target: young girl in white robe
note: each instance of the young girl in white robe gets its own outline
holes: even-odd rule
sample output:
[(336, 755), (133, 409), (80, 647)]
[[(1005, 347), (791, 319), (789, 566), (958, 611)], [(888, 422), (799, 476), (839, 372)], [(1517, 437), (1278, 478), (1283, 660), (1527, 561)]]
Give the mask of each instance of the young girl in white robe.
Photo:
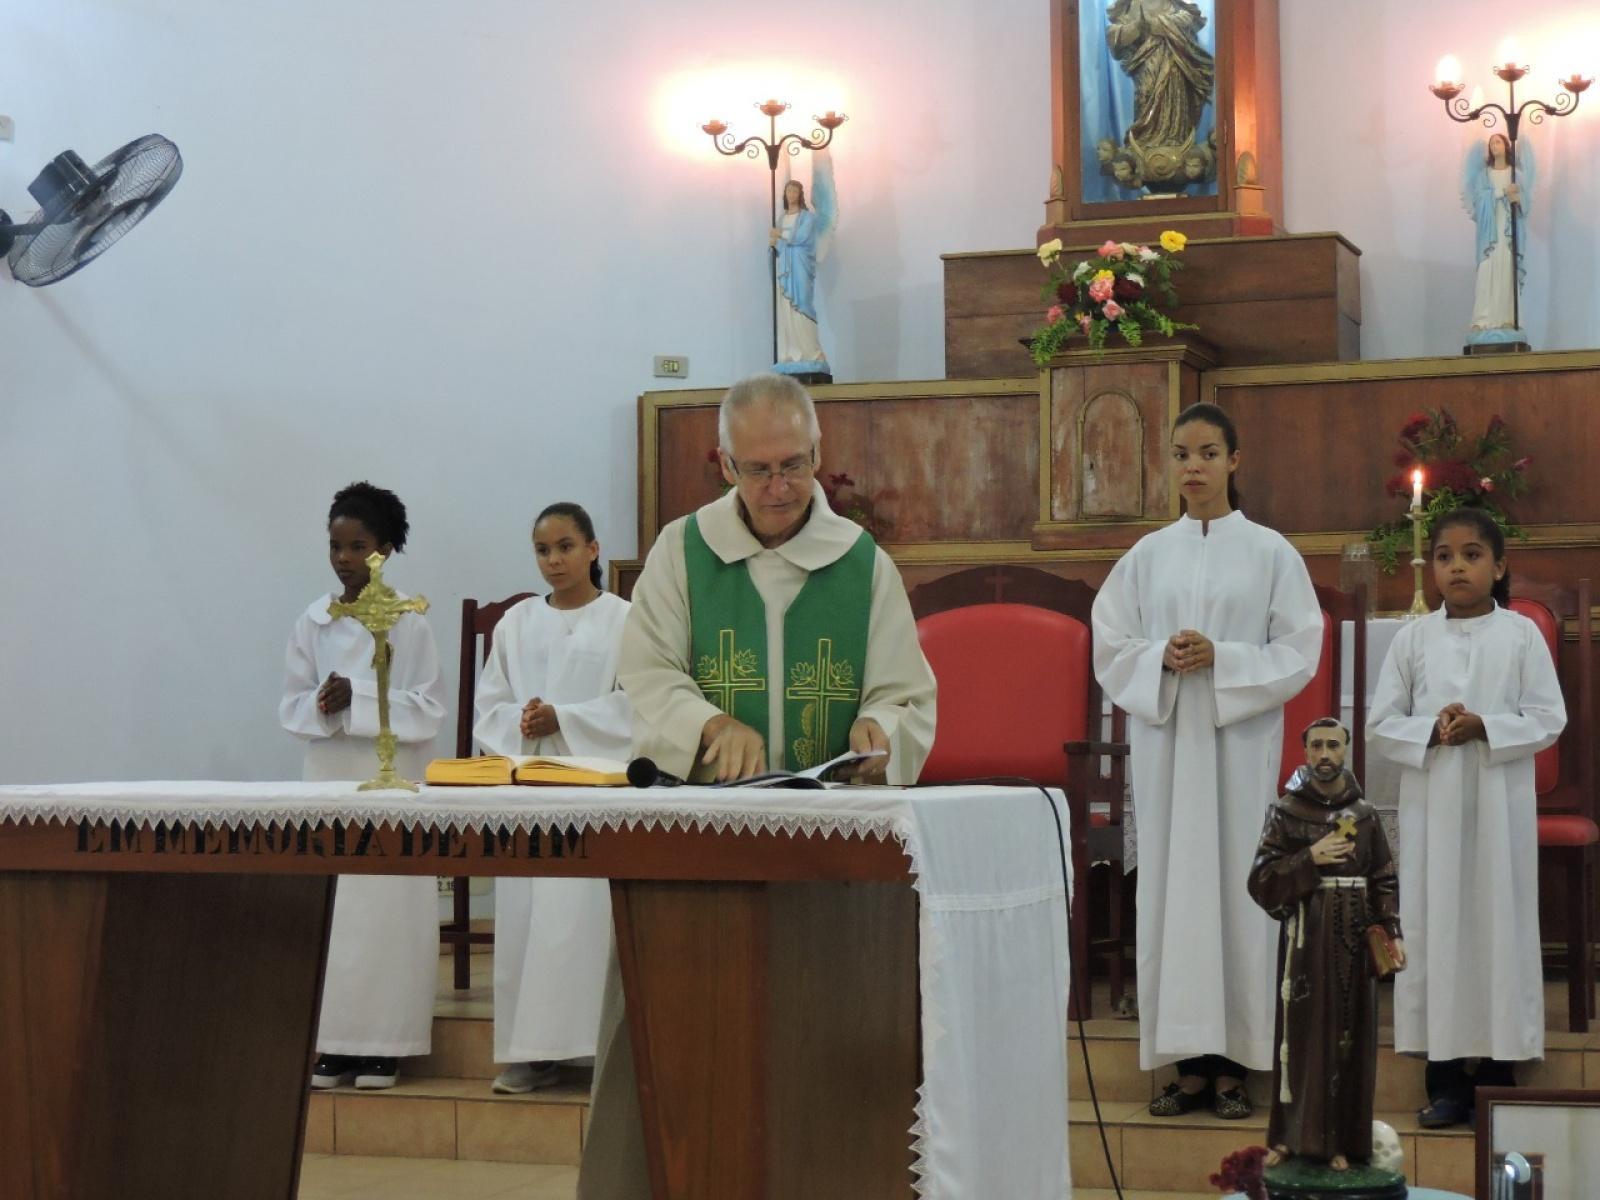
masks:
[[(439, 914), (433, 877), (345, 875), (337, 883), (312, 1086), (385, 1088), (397, 1081), (397, 1058), (428, 1053), (437, 980)], [(303, 771), (305, 780), (363, 781), (376, 772), (377, 701), (373, 635), (352, 617), (333, 619), (327, 610), (334, 599), (352, 602), (370, 579), (365, 559), (375, 551), (387, 557), (404, 546), (408, 528), (404, 505), (394, 493), (363, 482), (350, 485), (336, 494), (328, 516), (330, 559), (342, 591), (317, 598), (297, 619), (290, 638), (280, 720), (284, 728), (307, 742)], [(401, 776), (420, 781), (445, 714), (436, 648), (430, 627), (420, 614), (406, 613), (391, 630), (390, 725), (399, 742), (395, 765)]]
[(1142, 539), (1114, 565), (1092, 608), (1095, 672), (1109, 698), (1128, 713), (1134, 817), (1139, 841), (1136, 932), (1141, 1069), (1177, 1063), (1178, 1077), (1149, 1106), (1153, 1116), (1179, 1115), (1209, 1103), (1222, 1118), (1241, 1119), (1253, 1111), (1244, 1087), (1246, 1072), (1272, 1067), (1277, 926), (1249, 897), (1247, 879), (1265, 816), (1276, 797), (1282, 739), (1282, 708), (1315, 674), (1322, 639), (1322, 613), (1302, 558), (1279, 533), (1249, 522), (1236, 508), (1237, 434), (1225, 411), (1203, 403), (1184, 410), (1173, 430), (1173, 480), (1186, 506), (1181, 520)]
[(1395, 1048), (1399, 1053), (1426, 1054), (1429, 1105), (1419, 1113), (1419, 1124), (1431, 1128), (1471, 1121), (1474, 1086), (1510, 1086), (1512, 1062), (1542, 1058), (1544, 1042), (1543, 984), (1538, 917), (1537, 816), (1533, 756), (1555, 742), (1567, 719), (1555, 666), (1537, 625), (1511, 609), (1503, 532), (1479, 510), (1460, 509), (1440, 519), (1432, 532), (1430, 557), (1443, 608), (1400, 629), (1382, 666), (1368, 722), (1368, 746), (1402, 765), (1399, 826), (1401, 920), (1407, 933), (1408, 969), (1397, 977), (1394, 1001)]
[[(617, 684), (617, 658), (628, 602), (602, 591), (598, 544), (589, 514), (577, 504), (557, 503), (545, 509), (533, 525), (535, 559), (552, 594), (524, 600), (507, 611), (495, 628), (491, 650), (476, 689), (474, 738), (486, 752), (511, 756), (548, 755), (627, 759), (631, 740), (631, 706)], [(610, 934), (609, 884), (605, 879), (501, 878), (495, 881), (494, 1060), (507, 1065), (494, 1082), (496, 1092), (521, 1093), (557, 1082), (556, 1062), (594, 1056)]]

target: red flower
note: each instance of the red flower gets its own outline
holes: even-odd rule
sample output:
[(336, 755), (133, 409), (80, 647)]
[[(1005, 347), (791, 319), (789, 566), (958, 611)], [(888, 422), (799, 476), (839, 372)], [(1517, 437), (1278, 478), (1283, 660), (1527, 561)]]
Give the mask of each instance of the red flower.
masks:
[(1409, 472), (1404, 472), (1391, 476), (1385, 483), (1385, 493), (1392, 497), (1401, 497), (1409, 495), (1412, 487)]
[(1452, 459), (1433, 464), (1431, 469), (1429, 482), (1432, 489), (1447, 489), (1463, 495), (1476, 491), (1480, 476), (1469, 464), (1458, 459)]
[(1485, 437), (1492, 437), (1505, 429), (1505, 423), (1501, 417), (1497, 414), (1491, 416), (1486, 428)]
[(1078, 285), (1070, 279), (1062, 282), (1056, 287), (1056, 295), (1063, 304), (1072, 304), (1078, 299)]
[(1409, 451), (1403, 450), (1396, 453), (1393, 460), (1395, 466), (1401, 468), (1410, 468), (1415, 462), (1415, 455)]
[(1399, 433), (1400, 440), (1404, 443), (1415, 444), (1428, 425), (1428, 417), (1424, 414), (1413, 414), (1402, 427)]
[(851, 477), (844, 473), (829, 474), (829, 481), (833, 488), (854, 487), (855, 483)]
[(1140, 298), (1144, 289), (1142, 285), (1126, 278), (1116, 278), (1113, 287), (1113, 296), (1118, 300), (1131, 302)]
[(706, 461), (711, 464), (720, 466), (720, 459), (718, 447), (713, 446), (706, 453)]

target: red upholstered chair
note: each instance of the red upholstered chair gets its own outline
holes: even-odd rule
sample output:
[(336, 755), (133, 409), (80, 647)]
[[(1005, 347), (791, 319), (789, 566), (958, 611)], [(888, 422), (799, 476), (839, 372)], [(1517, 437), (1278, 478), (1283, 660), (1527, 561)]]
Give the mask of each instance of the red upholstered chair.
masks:
[(1563, 875), (1565, 888), (1569, 1030), (1584, 1033), (1595, 1014), (1595, 967), (1593, 951), (1594, 855), (1600, 832), (1594, 819), (1593, 656), (1589, 579), (1580, 579), (1575, 592), (1556, 586), (1523, 581), (1513, 576), (1511, 609), (1535, 621), (1559, 670), (1565, 622), (1576, 622), (1576, 660), (1563, 683), (1568, 722), (1559, 742), (1535, 757), (1535, 786), (1539, 805), (1538, 834), (1541, 877), (1548, 870)]
[(1295, 769), (1304, 762), (1301, 733), (1312, 720), (1323, 716), (1340, 716), (1343, 621), (1353, 622), (1353, 657), (1351, 687), (1353, 710), (1350, 724), (1351, 742), (1348, 763), (1357, 781), (1364, 785), (1366, 689), (1367, 591), (1365, 584), (1359, 584), (1351, 594), (1320, 585), (1315, 588), (1325, 618), (1321, 654), (1317, 673), (1301, 692), (1284, 707), (1283, 745), (1278, 786), (1280, 793)]
[[(534, 593), (519, 593), (499, 602), (482, 604), (472, 599), (463, 599), (462, 616), (456, 757), (470, 757), (473, 753), (474, 700), (479, 667), (487, 658), (492, 645), (493, 630), (507, 609)], [(470, 955), (472, 945), (493, 945), (493, 933), (473, 932), (470, 927), (469, 880), (465, 877), (452, 879), (453, 919), (440, 927), (441, 944), (450, 947), (453, 963), (453, 981), (456, 991), (470, 988)]]
[[(1093, 675), (1089, 615), (1094, 589), (1033, 568), (1000, 566), (958, 572), (913, 589), (910, 596), (921, 644), (940, 686), (934, 745), (920, 778), (928, 783), (998, 775), (1027, 777), (1049, 787), (1067, 784), (1074, 876), (1072, 911), (1072, 1004), (1075, 1012), (1089, 1015), (1087, 882), (1088, 874), (1089, 788), (1069, 781), (1067, 745), (1089, 746), (1091, 714), (1097, 731), (1102, 697)], [(1116, 906), (1120, 908), (1121, 823), (1116, 827)], [(1120, 792), (1115, 807), (1120, 821)]]

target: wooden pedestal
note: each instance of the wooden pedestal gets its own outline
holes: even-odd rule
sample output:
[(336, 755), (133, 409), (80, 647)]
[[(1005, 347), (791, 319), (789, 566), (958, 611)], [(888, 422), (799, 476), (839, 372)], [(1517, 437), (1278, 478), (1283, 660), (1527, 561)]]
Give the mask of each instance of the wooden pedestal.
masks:
[(1199, 400), (1202, 372), (1215, 363), (1216, 350), (1191, 334), (1164, 342), (1101, 351), (1079, 350), (1057, 356), (1042, 374), (1040, 518), (1030, 539), (1035, 550), (1128, 548), (1141, 536), (1176, 519), (1178, 506), (1170, 486), (1169, 430), (1181, 409)]
[[(1359, 250), (1336, 233), (1267, 238), (1226, 238), (1190, 241), (1173, 281), (1181, 303), (1169, 315), (1198, 326), (1198, 335), (1215, 347), (1220, 367), (1350, 360), (1360, 358)], [(952, 379), (1031, 374), (1036, 367), (1019, 341), (1041, 325), (1047, 302), (1039, 297), (1046, 276), (1032, 250), (945, 255), (945, 374)], [(1097, 243), (1067, 249), (1067, 262), (1091, 253)], [(1126, 229), (1108, 227), (1105, 236), (1126, 241)]]

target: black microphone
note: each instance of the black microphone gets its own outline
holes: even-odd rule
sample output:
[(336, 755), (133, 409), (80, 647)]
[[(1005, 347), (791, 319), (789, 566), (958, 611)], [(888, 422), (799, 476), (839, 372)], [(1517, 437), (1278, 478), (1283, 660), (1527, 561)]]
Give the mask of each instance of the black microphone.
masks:
[(685, 781), (660, 769), (652, 759), (645, 757), (639, 757), (629, 762), (626, 771), (628, 783), (634, 788), (667, 787), (685, 786)]

